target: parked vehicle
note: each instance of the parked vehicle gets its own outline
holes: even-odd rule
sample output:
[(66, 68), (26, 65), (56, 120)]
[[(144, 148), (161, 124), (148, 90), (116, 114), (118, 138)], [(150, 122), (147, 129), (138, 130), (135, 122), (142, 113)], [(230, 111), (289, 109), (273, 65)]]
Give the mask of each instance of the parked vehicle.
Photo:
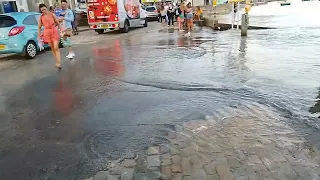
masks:
[(158, 14), (156, 6), (149, 6), (145, 7), (145, 9), (147, 14), (146, 15), (147, 19), (157, 20), (158, 18)]
[(0, 14), (0, 54), (7, 54), (14, 53), (21, 54), (28, 58), (34, 58), (39, 50), (38, 41), (37, 36), (38, 38), (38, 21), (41, 13), (31, 12), (11, 12), (13, 13)]
[(148, 23), (146, 17), (146, 11), (142, 7), (139, 0), (111, 0), (107, 1), (103, 0), (87, 0), (87, 5), (88, 9), (87, 11), (88, 23), (92, 29), (94, 29), (98, 34), (102, 34), (107, 29), (113, 30), (114, 29), (118, 29), (122, 32), (127, 33), (131, 27), (137, 27), (142, 26), (147, 27)]

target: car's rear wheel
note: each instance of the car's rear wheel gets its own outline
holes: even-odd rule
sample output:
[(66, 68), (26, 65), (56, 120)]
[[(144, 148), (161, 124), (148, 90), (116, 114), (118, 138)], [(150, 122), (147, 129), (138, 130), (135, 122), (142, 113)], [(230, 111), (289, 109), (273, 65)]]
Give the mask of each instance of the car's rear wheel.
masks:
[(36, 44), (32, 41), (28, 41), (26, 45), (25, 46), (23, 54), (26, 58), (31, 59), (35, 58), (35, 57), (37, 53), (37, 49)]

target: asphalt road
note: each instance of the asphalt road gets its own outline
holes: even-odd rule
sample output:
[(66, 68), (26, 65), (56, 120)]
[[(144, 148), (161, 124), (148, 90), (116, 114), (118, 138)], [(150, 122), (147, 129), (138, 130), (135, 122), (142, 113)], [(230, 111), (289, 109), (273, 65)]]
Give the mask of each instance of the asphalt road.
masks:
[[(0, 91), (0, 112), (1, 116), (0, 135), (0, 179), (12, 180), (43, 179), (83, 179), (104, 168), (108, 160), (113, 159), (130, 152), (138, 152), (152, 143), (163, 141), (160, 130), (170, 128), (170, 126), (154, 123), (139, 123), (138, 119), (133, 117), (145, 112), (143, 108), (137, 108), (137, 103), (141, 103), (138, 97), (149, 96), (148, 90), (130, 87), (118, 79), (126, 74), (126, 64), (133, 60), (134, 55), (144, 52), (132, 52), (129, 47), (149, 41), (152, 33), (158, 34), (158, 30), (164, 27), (155, 23), (151, 23), (148, 28), (137, 28), (126, 34), (111, 32), (99, 35), (91, 31), (82, 33), (73, 39), (76, 56), (73, 60), (63, 59), (63, 69), (59, 72), (54, 66), (54, 60), (50, 51), (41, 52), (35, 59), (25, 60), (19, 56), (3, 57), (0, 64)], [(151, 102), (144, 98), (145, 103), (152, 105), (158, 102)], [(66, 55), (66, 50), (62, 49), (62, 54)], [(143, 91), (147, 95), (142, 95)]]
[[(48, 180), (80, 180), (87, 178), (104, 169), (109, 161), (133, 153), (139, 153), (156, 144), (167, 142), (167, 132), (189, 120), (201, 120), (210, 117), (221, 120), (239, 111), (259, 116), (264, 113), (294, 128), (296, 132), (305, 137), (313, 144), (320, 148), (319, 124), (315, 99), (319, 94), (317, 77), (319, 77), (318, 55), (313, 47), (318, 41), (312, 33), (304, 32), (302, 40), (287, 37), (289, 33), (294, 38), (297, 31), (279, 30), (280, 29), (252, 31), (247, 38), (240, 38), (239, 31), (233, 30), (218, 33), (206, 28), (201, 29), (197, 27), (190, 38), (172, 28), (152, 22), (149, 27), (135, 29), (126, 34), (111, 32), (101, 35), (91, 32), (83, 32), (73, 39), (76, 56), (73, 60), (63, 59), (63, 69), (59, 72), (54, 66), (54, 61), (50, 52), (44, 52), (32, 60), (23, 60), (17, 56), (1, 60), (0, 68), (0, 180), (19, 180), (39, 179)], [(308, 110), (314, 106), (312, 115)], [(62, 54), (66, 55), (66, 50), (62, 50)], [(309, 32), (317, 33), (312, 28)]]

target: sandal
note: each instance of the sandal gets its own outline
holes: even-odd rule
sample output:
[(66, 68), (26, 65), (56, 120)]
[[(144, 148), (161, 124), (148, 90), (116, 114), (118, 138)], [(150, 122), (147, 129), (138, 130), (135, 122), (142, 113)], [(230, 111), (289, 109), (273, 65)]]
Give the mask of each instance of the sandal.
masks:
[(61, 65), (56, 64), (55, 66), (60, 70), (62, 68)]

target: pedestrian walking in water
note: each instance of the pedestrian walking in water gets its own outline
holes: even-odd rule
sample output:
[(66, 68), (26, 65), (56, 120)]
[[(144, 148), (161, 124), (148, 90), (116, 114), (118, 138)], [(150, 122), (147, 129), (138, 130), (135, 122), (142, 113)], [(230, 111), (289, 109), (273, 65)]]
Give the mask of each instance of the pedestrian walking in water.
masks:
[(161, 16), (161, 22), (164, 23), (166, 22), (166, 11), (163, 5), (162, 4), (160, 12)]
[(69, 51), (68, 55), (66, 57), (70, 59), (74, 58), (75, 57), (75, 53), (73, 52), (72, 45), (70, 38), (72, 36), (73, 32), (72, 23), (74, 20), (74, 16), (73, 12), (69, 8), (67, 0), (61, 0), (61, 3), (62, 11), (59, 18), (60, 22), (63, 22), (64, 26), (64, 30), (62, 34), (62, 42), (64, 46), (64, 47), (68, 47), (68, 51)]
[(172, 27), (174, 24), (175, 9), (174, 8), (172, 4), (170, 4), (168, 8), (167, 14), (168, 18), (168, 26), (170, 26), (170, 23)]
[(157, 19), (159, 24), (161, 21), (161, 12), (160, 14), (161, 8), (161, 4), (157, 4), (157, 8), (158, 18)]
[[(57, 26), (61, 29), (59, 22), (57, 18), (53, 13), (49, 12), (45, 4), (40, 4), (39, 7), (40, 12), (42, 13), (39, 20), (38, 27), (38, 41), (42, 41), (50, 46), (52, 52), (56, 62), (55, 66), (60, 69), (61, 69), (61, 58), (59, 46), (59, 39), (60, 41), (59, 32)], [(42, 26), (44, 27), (43, 34), (41, 34), (41, 30)]]
[(168, 22), (168, 18), (167, 14), (169, 6), (170, 5), (166, 2), (165, 1), (164, 8), (166, 13), (165, 17), (167, 18), (165, 19), (167, 23)]
[(178, 14), (179, 14), (177, 19), (178, 23), (178, 27), (179, 31), (184, 31), (183, 28), (185, 16), (183, 15), (185, 14), (184, 11), (184, 5), (182, 4), (180, 4), (180, 7), (178, 9)]
[(186, 12), (186, 17), (188, 30), (188, 34), (186, 35), (190, 36), (191, 34), (191, 33), (193, 26), (193, 12), (192, 7), (190, 1), (187, 5)]

